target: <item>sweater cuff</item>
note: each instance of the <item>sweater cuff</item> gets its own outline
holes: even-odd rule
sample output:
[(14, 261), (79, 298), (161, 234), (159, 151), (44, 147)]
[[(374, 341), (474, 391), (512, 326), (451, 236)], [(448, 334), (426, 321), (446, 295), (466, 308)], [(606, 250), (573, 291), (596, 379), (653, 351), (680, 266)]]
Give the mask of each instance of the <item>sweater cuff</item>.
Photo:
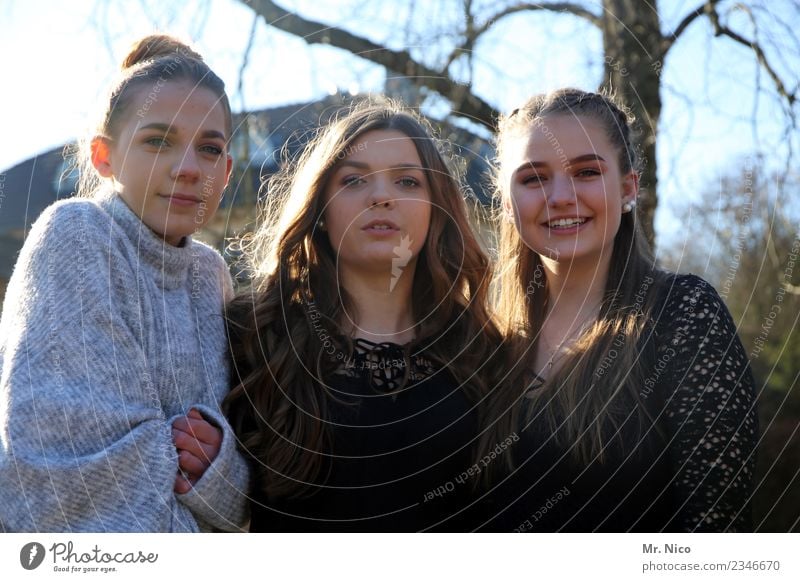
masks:
[(248, 489), (250, 478), (249, 466), (237, 449), (235, 435), (226, 420), (220, 413), (204, 405), (194, 405), (196, 409), (210, 422), (223, 430), (223, 437), (219, 453), (197, 483), (186, 494), (176, 494), (177, 499), (187, 506), (198, 519), (206, 530), (243, 531), (249, 519), (249, 508)]

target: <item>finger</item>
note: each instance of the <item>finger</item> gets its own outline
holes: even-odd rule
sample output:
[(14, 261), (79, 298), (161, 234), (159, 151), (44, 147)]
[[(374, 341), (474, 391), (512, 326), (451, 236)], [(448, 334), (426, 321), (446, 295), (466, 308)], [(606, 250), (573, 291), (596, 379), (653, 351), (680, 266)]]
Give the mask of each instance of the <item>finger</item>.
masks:
[(210, 463), (201, 458), (196, 456), (188, 451), (180, 451), (178, 458), (179, 466), (184, 472), (188, 473), (190, 477), (201, 476), (208, 467)]
[(215, 459), (219, 451), (219, 446), (204, 443), (191, 434), (174, 428), (172, 432), (173, 441), (178, 451), (188, 451), (199, 458), (207, 460), (210, 462)]
[(190, 491), (193, 485), (178, 471), (176, 478), (174, 486), (174, 492), (180, 494), (184, 494)]
[(199, 419), (184, 417), (177, 420), (173, 423), (173, 427), (195, 436), (199, 440), (207, 444), (216, 445), (221, 442), (222, 438), (221, 430), (203, 419)]

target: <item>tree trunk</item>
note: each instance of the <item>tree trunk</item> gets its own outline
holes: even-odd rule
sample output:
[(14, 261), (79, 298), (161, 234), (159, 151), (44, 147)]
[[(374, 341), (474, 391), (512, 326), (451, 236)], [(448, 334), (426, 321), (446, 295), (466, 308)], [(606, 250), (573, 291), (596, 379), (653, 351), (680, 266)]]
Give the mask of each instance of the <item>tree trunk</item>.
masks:
[(657, 173), (656, 142), (658, 122), (661, 110), (661, 101), (659, 89), (662, 64), (658, 59), (660, 54), (662, 39), (658, 12), (653, 9), (644, 10), (637, 0), (603, 0), (603, 39), (605, 54), (604, 86), (613, 90), (630, 107), (637, 120), (642, 159), (641, 190), (638, 202), (638, 209), (642, 227), (649, 244), (655, 248), (654, 218), (658, 202), (657, 191)]

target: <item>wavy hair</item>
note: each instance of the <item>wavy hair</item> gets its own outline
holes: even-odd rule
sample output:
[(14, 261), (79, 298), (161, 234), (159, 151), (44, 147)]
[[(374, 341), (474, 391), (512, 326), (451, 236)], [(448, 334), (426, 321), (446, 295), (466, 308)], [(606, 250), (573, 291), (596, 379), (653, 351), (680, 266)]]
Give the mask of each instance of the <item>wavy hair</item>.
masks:
[(319, 477), (330, 442), (330, 428), (327, 422), (327, 401), (334, 396), (325, 388), (324, 378), (335, 369), (336, 361), (324, 355), (335, 349), (352, 350), (352, 345), (339, 323), (351, 303), (345, 290), (337, 286), (336, 256), (326, 233), (316, 226), (324, 211), (324, 191), (338, 164), (367, 131), (396, 130), (409, 137), (417, 149), (429, 186), (432, 210), (427, 238), (417, 261), (412, 293), (412, 311), (418, 330), (410, 351), (424, 349), (427, 358), (448, 370), (477, 407), (490, 389), (489, 364), (502, 339), (488, 312), (487, 298), (492, 269), (468, 222), (462, 188), (445, 155), (440, 154), (432, 129), (421, 117), (393, 102), (366, 100), (343, 111), (307, 145), (299, 159), (286, 165), (268, 184), (268, 201), (257, 231), (243, 246), (254, 276), (251, 288), (237, 297), (229, 306), (228, 317), (235, 373), (234, 386), (224, 405), (245, 453), (254, 460), (256, 486), (268, 497), (301, 497), (309, 484)]

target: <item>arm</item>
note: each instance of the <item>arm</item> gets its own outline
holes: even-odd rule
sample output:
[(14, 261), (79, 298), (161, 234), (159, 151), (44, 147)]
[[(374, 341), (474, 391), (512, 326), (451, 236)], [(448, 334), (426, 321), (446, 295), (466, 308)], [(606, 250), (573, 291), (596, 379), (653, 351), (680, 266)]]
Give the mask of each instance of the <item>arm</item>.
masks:
[[(222, 386), (214, 386), (215, 395), (204, 404), (194, 403), (192, 407), (202, 415), (203, 421), (221, 436), (218, 452), (200, 478), (188, 490), (178, 491), (178, 499), (189, 508), (200, 521), (203, 529), (215, 529), (225, 531), (242, 531), (249, 518), (249, 499), (247, 495), (250, 481), (250, 467), (237, 449), (237, 439), (220, 409), (221, 402), (229, 389), (227, 372)], [(196, 313), (195, 329), (207, 337), (215, 334), (208, 332), (204, 325), (218, 324), (224, 328), (222, 316), (223, 308), (222, 300), (227, 302), (233, 295), (232, 280), (226, 264), (220, 255), (211, 249), (204, 249), (208, 260), (203, 262), (209, 270), (201, 277), (199, 295), (207, 297), (221, 297), (217, 312), (211, 315)], [(208, 360), (197, 364), (203, 368), (216, 365)], [(203, 373), (206, 378), (212, 375), (210, 368)], [(223, 361), (228, 361), (227, 352)]]
[(752, 528), (749, 508), (752, 486), (757, 426), (753, 380), (747, 357), (727, 308), (712, 287), (697, 277), (677, 278), (664, 316), (674, 318), (668, 333), (659, 337), (659, 360), (668, 362), (661, 384), (665, 401), (665, 418), (671, 439), (669, 454), (674, 473), (673, 492), (678, 510), (672, 524), (681, 531), (747, 531)]
[(225, 418), (218, 412), (206, 406), (195, 406), (202, 416), (213, 421), (212, 429), (220, 431), (221, 439), (218, 453), (194, 484), (189, 488), (178, 492), (178, 499), (188, 507), (208, 526), (225, 531), (241, 531), (249, 519), (248, 490), (250, 476), (249, 467), (236, 446), (237, 440)]
[(89, 202), (53, 206), (37, 221), (21, 254), (8, 289), (1, 326), (0, 419), (0, 522), (6, 531), (197, 531), (198, 526), (188, 509), (178, 502), (172, 491), (178, 462), (168, 423), (151, 380), (141, 339), (147, 324), (140, 315), (135, 272), (113, 252), (115, 242), (109, 218)]

